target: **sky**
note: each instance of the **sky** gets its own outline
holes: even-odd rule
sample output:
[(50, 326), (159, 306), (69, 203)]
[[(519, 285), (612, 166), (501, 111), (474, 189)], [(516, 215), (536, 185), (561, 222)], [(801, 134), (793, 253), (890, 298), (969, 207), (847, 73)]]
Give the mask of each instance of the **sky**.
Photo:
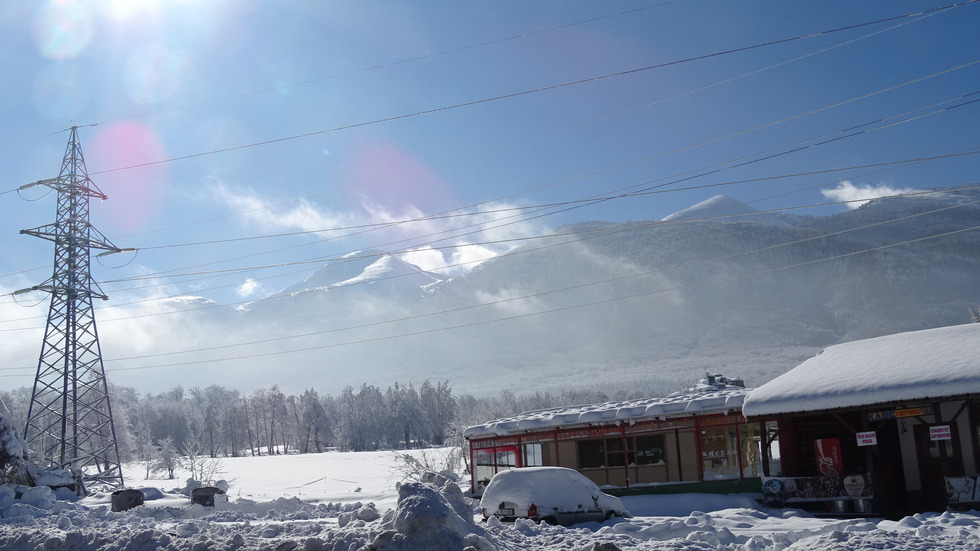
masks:
[(0, 236), (0, 324), (8, 366), (0, 369), (0, 387), (29, 385), (44, 323), (46, 296), (10, 294), (51, 277), (51, 243), (18, 233), (54, 221), (56, 195), (45, 186), (19, 187), (58, 175), (71, 127), (76, 126), (89, 177), (109, 199), (91, 203), (91, 223), (116, 246), (137, 250), (93, 260), (93, 275), (111, 301), (98, 308), (122, 307), (150, 300), (194, 295), (231, 306), (262, 298), (304, 278), (322, 263), (367, 248), (393, 252), (426, 269), (452, 276), (560, 225), (584, 221), (656, 220), (721, 193), (761, 209), (787, 209), (796, 214), (824, 215), (855, 207), (868, 198), (917, 189), (975, 185), (980, 143), (980, 3), (932, 1), (786, 3), (777, 1), (469, 2), (257, 2), (213, 0), (11, 1), (0, 4), (0, 115)]

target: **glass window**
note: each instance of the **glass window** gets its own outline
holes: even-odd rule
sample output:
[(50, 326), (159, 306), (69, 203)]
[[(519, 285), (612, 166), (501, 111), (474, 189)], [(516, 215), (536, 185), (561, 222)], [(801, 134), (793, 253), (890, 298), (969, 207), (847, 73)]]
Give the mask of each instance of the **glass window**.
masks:
[(475, 478), (478, 489), (485, 488), (495, 473), (494, 456), (492, 450), (481, 450), (476, 453)]
[(498, 471), (513, 467), (517, 467), (517, 459), (516, 448), (511, 448), (503, 449), (497, 448), (497, 463)]
[(525, 444), (525, 459), (524, 466), (542, 466), (543, 464), (542, 444)]
[[(607, 458), (606, 465), (612, 467), (620, 467), (626, 464), (635, 464), (635, 455), (633, 438), (611, 438), (606, 440)], [(624, 441), (626, 446), (625, 455), (624, 454)]]
[(762, 436), (758, 423), (747, 423), (749, 424), (739, 425), (739, 433), (741, 438), (742, 468), (742, 476), (748, 478), (757, 478), (762, 476), (762, 463), (761, 459), (762, 445)]
[(738, 460), (737, 434), (735, 425), (714, 427), (706, 427), (701, 429), (701, 454), (704, 480), (732, 479), (739, 478)]
[(665, 456), (664, 451), (665, 447), (663, 435), (640, 436), (636, 437), (636, 465), (648, 465), (665, 464)]
[(769, 421), (765, 423), (765, 439), (762, 443), (764, 452), (768, 455), (768, 463), (769, 463), (767, 476), (775, 477), (782, 476), (780, 450), (778, 436), (778, 423), (774, 421)]
[(591, 468), (604, 466), (605, 462), (605, 453), (603, 440), (585, 440), (577, 442), (577, 446), (579, 463), (579, 468)]

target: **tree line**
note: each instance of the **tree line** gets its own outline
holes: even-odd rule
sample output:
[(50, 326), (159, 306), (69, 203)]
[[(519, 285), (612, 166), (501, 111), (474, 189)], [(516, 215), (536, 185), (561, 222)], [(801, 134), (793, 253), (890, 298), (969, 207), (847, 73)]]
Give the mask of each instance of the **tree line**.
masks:
[[(331, 449), (346, 451), (390, 450), (462, 444), (462, 432), (467, 426), (536, 409), (607, 401), (610, 396), (598, 390), (567, 390), (516, 394), (505, 389), (492, 396), (454, 395), (448, 383), (425, 381), (418, 387), (397, 382), (385, 389), (366, 384), (356, 390), (348, 385), (337, 396), (323, 395), (310, 388), (298, 395), (286, 395), (276, 385), (246, 394), (219, 385), (187, 388), (179, 386), (158, 394), (141, 394), (132, 388), (110, 385), (110, 398), (117, 442), (123, 462), (136, 461), (146, 465), (148, 476), (151, 468), (172, 472), (183, 458), (210, 458), (321, 452)], [(12, 425), (21, 429), (26, 423), (31, 388), (24, 387), (0, 394), (10, 412)], [(614, 393), (615, 400), (651, 396), (632, 384), (630, 390)]]

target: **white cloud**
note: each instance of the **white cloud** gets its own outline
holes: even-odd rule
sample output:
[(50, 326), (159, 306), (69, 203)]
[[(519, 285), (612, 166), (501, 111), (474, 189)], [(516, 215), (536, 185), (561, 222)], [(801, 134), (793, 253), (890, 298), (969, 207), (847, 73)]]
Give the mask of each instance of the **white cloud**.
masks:
[[(362, 196), (359, 212), (334, 212), (303, 199), (284, 204), (276, 204), (251, 190), (236, 190), (213, 177), (209, 187), (212, 198), (244, 218), (249, 226), (267, 231), (314, 231), (341, 227), (376, 226), (368, 231), (352, 230), (360, 241), (359, 247), (392, 251), (406, 251), (401, 258), (426, 270), (451, 275), (466, 271), (484, 261), (509, 251), (522, 244), (521, 238), (544, 234), (549, 230), (541, 222), (524, 220), (521, 211), (513, 204), (485, 204), (470, 212), (458, 212), (443, 216), (431, 216), (412, 204), (400, 205), (396, 211)], [(256, 286), (244, 286), (236, 289), (240, 296), (256, 292)]]
[(829, 199), (836, 201), (853, 201), (846, 204), (849, 209), (855, 209), (876, 198), (911, 192), (913, 188), (893, 188), (883, 183), (873, 186), (866, 184), (862, 184), (856, 185), (849, 181), (845, 180), (838, 183), (836, 187), (821, 190), (822, 194)]
[(446, 260), (442, 252), (429, 247), (425, 247), (420, 249), (409, 252), (401, 256), (402, 260), (412, 264), (426, 271), (437, 272), (445, 268), (447, 264)]
[(259, 292), (261, 285), (253, 279), (249, 278), (247, 280), (236, 288), (236, 292), (240, 297), (245, 298), (253, 296)]
[(251, 190), (233, 190), (223, 182), (212, 178), (209, 187), (212, 198), (244, 218), (249, 226), (270, 230), (283, 230), (316, 231), (350, 225), (355, 222), (349, 214), (332, 212), (303, 198), (285, 203), (275, 204)]
[(502, 289), (495, 292), (490, 292), (479, 290), (476, 293), (475, 297), (478, 302), (482, 304), (493, 304), (495, 308), (511, 316), (516, 316), (533, 314), (541, 311), (546, 308), (545, 304), (538, 298), (532, 296), (524, 298), (528, 292), (513, 288)]

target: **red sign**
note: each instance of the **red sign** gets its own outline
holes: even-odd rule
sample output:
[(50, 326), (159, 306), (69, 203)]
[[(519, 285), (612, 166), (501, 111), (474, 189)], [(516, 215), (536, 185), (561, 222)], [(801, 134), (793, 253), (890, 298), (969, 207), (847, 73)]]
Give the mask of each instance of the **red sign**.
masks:
[(836, 478), (842, 476), (844, 472), (841, 447), (839, 439), (835, 438), (816, 439), (815, 447), (819, 473), (822, 476)]

